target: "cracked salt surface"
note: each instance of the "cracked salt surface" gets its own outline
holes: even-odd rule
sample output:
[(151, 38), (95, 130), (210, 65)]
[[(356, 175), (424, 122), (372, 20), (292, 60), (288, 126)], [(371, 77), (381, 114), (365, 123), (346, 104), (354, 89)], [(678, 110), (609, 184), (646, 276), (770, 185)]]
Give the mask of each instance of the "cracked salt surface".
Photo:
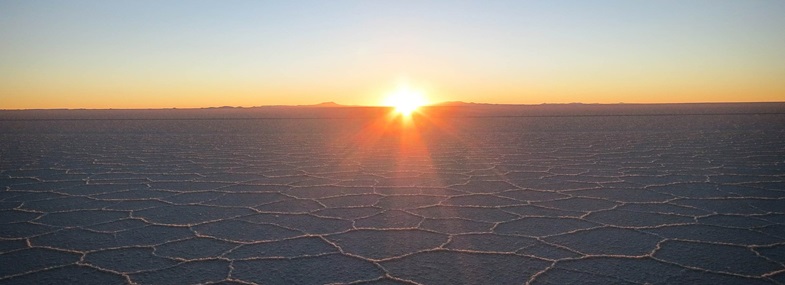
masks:
[(402, 130), (369, 131), (366, 120), (332, 120), (116, 121), (112, 131), (99, 121), (15, 121), (15, 128), (1, 129), (13, 122), (0, 123), (0, 284), (215, 284), (312, 284), (335, 283), (380, 284), (664, 284), (785, 284), (785, 115), (639, 116), (632, 120), (603, 117), (513, 118), (453, 118), (449, 131), (426, 123), (419, 125), (417, 143), (404, 144)]

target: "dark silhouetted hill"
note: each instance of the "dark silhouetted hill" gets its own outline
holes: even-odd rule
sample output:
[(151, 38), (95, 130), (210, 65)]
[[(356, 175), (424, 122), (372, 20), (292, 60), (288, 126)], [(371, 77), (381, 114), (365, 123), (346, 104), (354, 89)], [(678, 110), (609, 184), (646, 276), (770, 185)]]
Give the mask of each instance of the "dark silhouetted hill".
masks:
[[(455, 102), (445, 102), (436, 105), (421, 107), (419, 116), (440, 117), (558, 117), (581, 116), (649, 116), (682, 115), (736, 114), (785, 114), (785, 102), (753, 103), (696, 103), (674, 104), (550, 104), (528, 105), (494, 104)], [(30, 110), (0, 110), (0, 120), (53, 120), (70, 119), (74, 120), (113, 119), (118, 120), (135, 119), (268, 119), (291, 118), (317, 119), (324, 118), (354, 118), (375, 117), (387, 115), (393, 109), (388, 107), (348, 106), (338, 104), (334, 102), (326, 102), (321, 104), (294, 106), (225, 107), (182, 109), (178, 108), (164, 109), (52, 109)]]

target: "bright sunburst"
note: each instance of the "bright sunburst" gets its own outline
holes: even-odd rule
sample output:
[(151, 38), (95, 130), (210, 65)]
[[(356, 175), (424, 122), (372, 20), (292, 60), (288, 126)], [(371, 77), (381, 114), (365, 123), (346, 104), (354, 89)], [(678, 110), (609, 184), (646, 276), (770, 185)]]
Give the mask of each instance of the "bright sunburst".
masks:
[(422, 91), (412, 89), (405, 85), (401, 85), (387, 96), (383, 104), (387, 106), (394, 107), (396, 112), (405, 116), (409, 116), (419, 108), (427, 103)]

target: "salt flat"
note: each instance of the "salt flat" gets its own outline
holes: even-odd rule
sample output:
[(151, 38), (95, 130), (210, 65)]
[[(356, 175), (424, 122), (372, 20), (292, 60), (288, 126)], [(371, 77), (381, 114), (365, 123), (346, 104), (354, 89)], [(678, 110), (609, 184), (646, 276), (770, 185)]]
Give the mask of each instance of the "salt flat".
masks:
[(557, 116), (417, 116), (409, 123), (366, 115), (356, 118), (344, 114), (331, 118), (119, 119), (5, 119), (0, 124), (0, 284), (212, 284), (314, 284), (337, 283), (382, 284), (785, 284), (785, 114), (775, 112), (741, 113), (696, 112), (694, 107), (690, 112), (577, 116), (573, 113)]

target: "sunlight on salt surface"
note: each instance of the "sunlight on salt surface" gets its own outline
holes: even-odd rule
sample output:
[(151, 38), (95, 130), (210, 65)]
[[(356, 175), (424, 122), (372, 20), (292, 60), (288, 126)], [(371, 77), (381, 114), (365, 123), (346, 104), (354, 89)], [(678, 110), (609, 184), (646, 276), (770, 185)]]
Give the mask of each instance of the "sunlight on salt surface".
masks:
[[(785, 141), (781, 115), (605, 118), (601, 117), (517, 118), (455, 118), (435, 115), (426, 107), (406, 121), (393, 116), (351, 120), (147, 121), (112, 122), (114, 128), (105, 128), (105, 122), (31, 121), (19, 131), (0, 134), (0, 265), (0, 284), (84, 283), (199, 284), (223, 281), (258, 284), (308, 284), (368, 282), (380, 284), (445, 284), (680, 283), (686, 279), (719, 284), (776, 284), (783, 281), (785, 204)], [(38, 127), (48, 132), (24, 132)], [(658, 130), (662, 124), (676, 127)]]

